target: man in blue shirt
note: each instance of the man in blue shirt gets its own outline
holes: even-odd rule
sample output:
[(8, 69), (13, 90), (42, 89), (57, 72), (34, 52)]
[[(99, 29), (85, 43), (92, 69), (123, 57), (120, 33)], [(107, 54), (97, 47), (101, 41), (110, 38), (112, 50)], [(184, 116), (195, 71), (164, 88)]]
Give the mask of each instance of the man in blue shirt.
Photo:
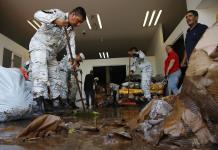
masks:
[(196, 45), (208, 27), (206, 25), (198, 23), (198, 12), (194, 10), (189, 10), (186, 14), (186, 19), (188, 26), (189, 24), (189, 29), (187, 31), (185, 42), (185, 49), (184, 57), (181, 64), (182, 67), (186, 65), (187, 61), (188, 62), (192, 52), (194, 49)]

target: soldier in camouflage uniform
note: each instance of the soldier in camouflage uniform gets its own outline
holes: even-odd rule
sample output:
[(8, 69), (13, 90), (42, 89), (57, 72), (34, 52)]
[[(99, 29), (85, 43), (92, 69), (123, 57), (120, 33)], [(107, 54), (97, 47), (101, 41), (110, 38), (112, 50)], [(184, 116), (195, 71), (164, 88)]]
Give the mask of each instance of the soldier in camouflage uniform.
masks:
[(74, 74), (78, 77), (78, 73), (80, 72), (80, 74), (82, 70), (80, 69), (76, 69), (75, 72), (71, 73), (70, 76), (70, 80), (69, 78), (70, 83), (69, 96), (69, 103), (72, 108), (78, 108), (76, 105), (76, 96), (78, 91), (78, 87), (76, 82), (77, 82), (75, 77)]
[(152, 66), (150, 62), (148, 60), (145, 55), (142, 51), (137, 49), (136, 47), (132, 47), (128, 52), (129, 55), (134, 59), (132, 64), (131, 67), (131, 73), (133, 73), (135, 72), (137, 67), (141, 70), (141, 88), (142, 88), (144, 92), (144, 96), (149, 102), (151, 99), (150, 86), (151, 82), (152, 72)]
[(75, 51), (75, 38), (74, 27), (79, 26), (86, 18), (86, 14), (85, 10), (81, 7), (77, 7), (72, 11), (68, 13), (65, 13), (58, 9), (44, 10), (39, 10), (34, 14), (34, 18), (42, 23), (42, 26), (40, 27), (32, 38), (29, 45), (29, 49), (31, 61), (33, 86), (33, 98), (38, 104), (40, 111), (43, 111), (42, 107), (42, 103), (44, 100), (44, 96), (48, 85), (49, 86), (50, 92), (50, 97), (52, 100), (54, 102), (58, 100), (60, 95), (61, 80), (60, 79), (58, 64), (56, 57), (57, 53), (65, 47), (66, 47), (67, 51), (67, 55), (69, 59), (70, 57), (69, 48), (67, 44), (66, 36), (64, 28), (67, 28), (67, 31), (70, 38), (70, 44), (72, 52), (73, 58), (77, 57), (76, 56)]
[[(60, 95), (62, 102), (62, 104), (66, 105), (67, 103), (68, 96), (69, 94), (69, 99), (76, 97), (77, 89), (78, 89), (77, 87), (76, 80), (73, 74), (71, 74), (78, 71), (78, 67), (79, 63), (85, 59), (85, 57), (83, 53), (79, 53), (76, 57), (73, 66), (75, 67), (73, 68), (72, 69), (69, 61), (66, 55), (59, 64), (60, 72), (61, 82), (61, 86)], [(68, 85), (70, 81), (71, 88), (68, 88)], [(74, 101), (75, 103), (75, 100)]]

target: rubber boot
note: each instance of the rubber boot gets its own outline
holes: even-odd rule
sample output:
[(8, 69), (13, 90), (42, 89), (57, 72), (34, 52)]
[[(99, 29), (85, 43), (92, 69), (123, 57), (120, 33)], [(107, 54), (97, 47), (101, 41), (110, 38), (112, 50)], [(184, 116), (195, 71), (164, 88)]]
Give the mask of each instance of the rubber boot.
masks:
[(74, 103), (76, 102), (72, 102), (71, 105), (72, 108), (75, 109), (79, 109), (79, 107)]
[(52, 99), (53, 110), (54, 112), (58, 112), (60, 108), (60, 96), (56, 97), (58, 98)]
[(43, 103), (44, 103), (45, 112), (51, 112), (53, 109), (52, 110), (53, 106), (52, 101), (49, 99), (44, 99)]
[(43, 96), (39, 96), (41, 97), (35, 98), (32, 100), (35, 101), (37, 105), (36, 104), (37, 107), (35, 111), (34, 112), (34, 116), (38, 116), (43, 114), (44, 112), (43, 103), (44, 99)]
[(64, 109), (68, 107), (68, 102), (67, 101), (69, 100), (65, 99), (61, 99), (60, 101), (60, 105), (62, 109)]

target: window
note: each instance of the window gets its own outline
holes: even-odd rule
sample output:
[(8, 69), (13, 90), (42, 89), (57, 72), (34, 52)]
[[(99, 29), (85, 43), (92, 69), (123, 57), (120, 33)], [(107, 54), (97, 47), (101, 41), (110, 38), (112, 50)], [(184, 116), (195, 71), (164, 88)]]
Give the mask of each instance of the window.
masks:
[(13, 67), (15, 67), (20, 68), (22, 63), (22, 61), (21, 57), (20, 57), (16, 55), (14, 55), (13, 62)]
[(3, 67), (5, 67), (10, 68), (12, 65), (12, 52), (9, 50), (5, 48), (4, 47), (3, 58)]
[(17, 67), (17, 68), (21, 67), (22, 63), (22, 58), (16, 55), (11, 51), (5, 48), (4, 47), (3, 57), (3, 61), (2, 66), (8, 68), (13, 67)]

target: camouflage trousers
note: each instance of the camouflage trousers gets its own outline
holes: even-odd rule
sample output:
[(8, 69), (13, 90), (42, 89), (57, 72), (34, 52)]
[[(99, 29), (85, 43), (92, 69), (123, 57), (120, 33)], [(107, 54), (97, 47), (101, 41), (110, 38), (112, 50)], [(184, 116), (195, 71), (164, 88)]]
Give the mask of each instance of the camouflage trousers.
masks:
[(75, 103), (78, 90), (77, 84), (76, 81), (76, 77), (75, 79), (74, 75), (71, 74), (71, 78), (70, 83), (71, 86), (69, 92), (69, 99), (70, 103)]
[(34, 47), (35, 46), (30, 46), (32, 51), (30, 53), (32, 74), (33, 90), (33, 98), (36, 98), (41, 96), (48, 97), (48, 86), (50, 90), (50, 98), (54, 99), (60, 96), (60, 91), (61, 83), (58, 65), (58, 63), (56, 59), (56, 54), (54, 53), (50, 53), (52, 52), (48, 50), (47, 51), (45, 46), (44, 49), (42, 45), (42, 47), (38, 46)]
[(60, 71), (61, 84), (60, 97), (63, 99), (67, 99), (68, 97), (68, 82), (67, 77), (68, 79), (68, 73), (65, 71)]
[(152, 74), (152, 67), (147, 67), (142, 70), (141, 81), (141, 88), (143, 89), (145, 98), (150, 99), (151, 99), (150, 87)]

